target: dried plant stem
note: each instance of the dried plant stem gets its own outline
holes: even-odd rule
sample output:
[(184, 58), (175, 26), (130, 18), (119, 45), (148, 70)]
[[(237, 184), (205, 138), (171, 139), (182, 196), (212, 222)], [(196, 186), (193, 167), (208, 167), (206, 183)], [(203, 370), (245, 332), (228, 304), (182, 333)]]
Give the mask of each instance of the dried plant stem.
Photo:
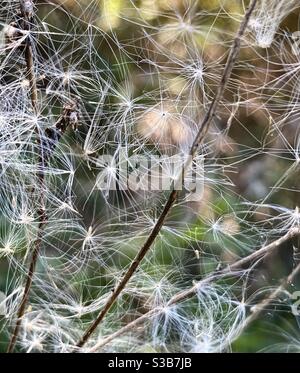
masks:
[[(47, 219), (44, 201), (44, 193), (41, 191), (40, 199), (41, 207), (38, 212), (39, 223), (38, 230), (38, 236), (34, 244), (34, 248), (27, 276), (24, 292), (18, 311), (16, 324), (7, 352), (12, 352), (16, 342), (19, 333), (23, 315), (24, 315), (27, 302), (28, 302), (29, 294), (33, 281), (33, 277), (41, 246), (44, 227), (47, 222)], [(77, 123), (77, 108), (75, 104), (69, 104), (64, 107), (63, 113), (55, 124), (53, 128), (48, 128), (46, 131), (46, 138), (43, 138), (43, 145), (41, 145), (43, 150), (43, 156), (41, 159), (45, 165), (56, 145), (67, 129), (69, 125)], [(41, 171), (39, 177), (40, 190), (43, 191), (44, 185), (44, 175), (41, 168)]]
[[(44, 135), (37, 126), (36, 130), (38, 146), (39, 146), (39, 158), (38, 185), (39, 195), (37, 203), (38, 207), (37, 215), (38, 223), (37, 237), (35, 241), (31, 259), (27, 275), (23, 295), (17, 313), (17, 319), (7, 351), (9, 353), (13, 351), (19, 334), (22, 321), (27, 305), (35, 271), (41, 247), (44, 230), (47, 220), (45, 201), (45, 175), (44, 170), (48, 160), (56, 145), (70, 124), (76, 125), (78, 118), (76, 104), (72, 103), (65, 106), (62, 114), (56, 123), (53, 128), (47, 128)], [(30, 83), (30, 95), (33, 112), (37, 116), (37, 97), (38, 97), (35, 73), (34, 70), (34, 63), (33, 52), (30, 38), (27, 36), (24, 54), (25, 55), (27, 75)], [(31, 20), (25, 10), (23, 0), (21, 0), (20, 4), (25, 31), (30, 31), (30, 24)]]
[[(257, 2), (257, 0), (252, 0), (250, 5), (242, 21), (230, 51), (218, 89), (214, 98), (201, 124), (200, 129), (194, 141), (190, 150), (190, 156), (184, 168), (185, 170), (191, 163), (203, 140), (206, 135), (222, 99), (240, 50), (241, 39), (245, 32), (250, 18)], [(103, 309), (84, 334), (79, 342), (78, 341), (77, 347), (82, 347), (86, 343), (97, 327), (101, 322), (131, 278), (139, 266), (141, 262), (151, 247), (154, 241), (160, 232), (169, 213), (177, 198), (178, 192), (174, 187), (165, 205), (161, 214), (146, 241), (131, 264), (128, 270), (114, 291), (109, 298)], [(183, 172), (176, 181), (174, 185), (183, 180), (184, 169)]]
[(271, 305), (272, 301), (276, 300), (280, 294), (285, 291), (288, 286), (292, 283), (298, 274), (300, 274), (300, 264), (298, 264), (290, 274), (289, 276), (284, 279), (281, 283), (269, 296), (264, 299), (258, 304), (251, 308), (251, 314), (247, 317), (242, 327), (242, 330), (245, 330), (253, 321), (257, 319), (260, 314), (270, 305)]
[[(198, 282), (192, 287), (173, 296), (166, 305), (165, 307), (168, 307), (184, 301), (194, 296), (198, 291), (201, 286), (210, 283), (216, 279), (233, 273), (237, 270), (258, 260), (282, 245), (285, 242), (300, 234), (300, 228), (293, 228), (282, 237), (259, 249), (248, 256), (239, 260), (219, 271), (214, 273), (210, 276)], [(164, 307), (157, 307), (131, 322), (116, 332), (103, 339), (88, 351), (94, 352), (105, 346), (116, 338), (135, 329), (152, 317), (164, 312)], [(278, 289), (262, 304), (258, 306), (258, 312), (268, 305), (296, 275), (300, 270), (300, 263), (289, 277), (284, 282), (279, 289)], [(249, 323), (255, 316), (256, 313), (249, 316)]]
[[(18, 310), (16, 324), (8, 347), (7, 352), (12, 352), (15, 346), (18, 336), (28, 300), (31, 287), (42, 240), (42, 234), (43, 228), (46, 222), (46, 218), (44, 202), (44, 188), (43, 157), (43, 151), (41, 148), (39, 159), (40, 169), (38, 175), (38, 182), (40, 190), (41, 191), (38, 203), (39, 204), (38, 217), (39, 224), (38, 227), (38, 235), (36, 240), (34, 243), (34, 247), (31, 260), (28, 271), (23, 295)], [(30, 86), (30, 94), (32, 109), (35, 115), (37, 114), (37, 88), (34, 67), (33, 49), (29, 35), (28, 35), (25, 42), (25, 48), (24, 53), (26, 64), (27, 74)], [(20, 0), (20, 6), (23, 24), (23, 29), (30, 32), (32, 19), (32, 15), (26, 10), (26, 6), (24, 0)], [(41, 138), (38, 127), (36, 128), (38, 145), (41, 146)]]

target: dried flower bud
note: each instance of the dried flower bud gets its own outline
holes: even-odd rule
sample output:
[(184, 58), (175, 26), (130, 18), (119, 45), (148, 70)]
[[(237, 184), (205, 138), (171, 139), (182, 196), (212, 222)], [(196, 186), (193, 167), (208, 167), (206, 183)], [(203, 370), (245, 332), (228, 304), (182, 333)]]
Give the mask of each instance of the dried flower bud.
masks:
[(73, 128), (73, 130), (77, 128), (79, 122), (78, 109), (76, 103), (71, 103), (73, 104), (66, 104), (64, 108), (64, 118), (65, 122)]
[(33, 17), (34, 13), (34, 6), (32, 1), (30, 0), (23, 0), (21, 3), (21, 11), (24, 16), (28, 19), (31, 19)]
[(74, 128), (73, 129), (77, 127), (78, 123), (78, 113), (76, 111), (72, 111), (69, 116), (70, 125)]
[(17, 26), (14, 22), (7, 25), (5, 26), (3, 30), (4, 35), (5, 39), (5, 43), (8, 45), (16, 41), (21, 35), (21, 31), (15, 26)]

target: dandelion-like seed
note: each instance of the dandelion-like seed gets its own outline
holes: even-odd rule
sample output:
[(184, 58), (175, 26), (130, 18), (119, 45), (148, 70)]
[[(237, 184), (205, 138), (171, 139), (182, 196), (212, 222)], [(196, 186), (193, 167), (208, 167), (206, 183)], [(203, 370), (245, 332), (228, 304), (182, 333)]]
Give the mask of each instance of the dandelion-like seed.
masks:
[(262, 48), (269, 48), (272, 44), (275, 36), (282, 21), (285, 17), (299, 6), (298, 0), (279, 0), (275, 1), (261, 0), (255, 10), (249, 24), (250, 29), (253, 31), (255, 36), (257, 45)]
[[(286, 317), (285, 307), (291, 308), (291, 294), (297, 285), (300, 224), (299, 193), (300, 136), (298, 125), (300, 117), (299, 58), (288, 43), (290, 37), (280, 31), (280, 23), (300, 5), (296, 0), (250, 0), (246, 10), (241, 2), (155, 1), (106, 1), (99, 8), (99, 1), (57, 1), (41, 3), (28, 0), (2, 0), (0, 7), (0, 236), (0, 311), (3, 323), (1, 331), (9, 342), (6, 350), (31, 353), (92, 352), (128, 352), (215, 353), (235, 351), (246, 344), (233, 343), (259, 315), (261, 324), (269, 321), (267, 313)], [(289, 341), (274, 347), (280, 350), (299, 349), (299, 337), (296, 332)], [(259, 335), (267, 346), (271, 339)], [(299, 320), (295, 316), (294, 331)], [(259, 48), (271, 48), (267, 53)]]

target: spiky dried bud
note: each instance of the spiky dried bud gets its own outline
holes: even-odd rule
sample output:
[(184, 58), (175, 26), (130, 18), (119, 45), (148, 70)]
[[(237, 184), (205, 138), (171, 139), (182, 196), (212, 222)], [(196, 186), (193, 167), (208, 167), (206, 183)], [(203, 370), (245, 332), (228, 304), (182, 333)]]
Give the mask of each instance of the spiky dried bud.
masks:
[(69, 126), (74, 130), (78, 127), (79, 119), (78, 109), (76, 103), (71, 103), (65, 105), (63, 109), (63, 113), (62, 114), (54, 126), (50, 127), (45, 130), (45, 136), (42, 141), (42, 145), (45, 153), (44, 154), (45, 160), (48, 160), (53, 152), (57, 144)]
[(65, 105), (64, 110), (64, 115), (66, 123), (67, 123), (71, 126), (73, 130), (76, 130), (79, 124), (79, 114), (78, 109), (76, 103), (72, 103), (72, 104)]
[(20, 29), (18, 28), (16, 23), (15, 22), (11, 22), (10, 24), (5, 26), (3, 30), (6, 45), (9, 45), (13, 43), (19, 39), (22, 35), (22, 33)]
[(29, 0), (21, 0), (21, 4), (20, 2), (21, 7), (21, 11), (22, 15), (26, 17), (29, 20), (33, 18), (34, 14), (34, 6), (33, 1)]

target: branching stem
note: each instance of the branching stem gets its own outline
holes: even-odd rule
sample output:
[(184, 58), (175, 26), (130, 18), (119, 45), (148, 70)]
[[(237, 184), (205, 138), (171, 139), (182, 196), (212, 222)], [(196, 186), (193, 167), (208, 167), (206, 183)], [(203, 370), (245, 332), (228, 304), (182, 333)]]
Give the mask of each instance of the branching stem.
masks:
[[(166, 308), (182, 302), (192, 297), (197, 293), (201, 286), (212, 282), (218, 278), (232, 274), (236, 271), (260, 259), (274, 250), (278, 248), (285, 242), (300, 234), (300, 228), (293, 228), (283, 236), (267, 245), (264, 246), (246, 257), (239, 260), (221, 270), (214, 273), (210, 276), (198, 282), (192, 287), (173, 296), (166, 305)], [(103, 339), (88, 351), (94, 352), (100, 349), (118, 337), (137, 328), (137, 327), (153, 317), (165, 311), (162, 307), (156, 307), (112, 334)], [(300, 270), (300, 265), (298, 265), (291, 275), (284, 282), (279, 289), (278, 289), (258, 307), (256, 312), (249, 316), (247, 323), (250, 323), (258, 314), (264, 308), (282, 291), (282, 287), (286, 286), (296, 275)]]
[[(191, 163), (197, 152), (207, 133), (215, 115), (219, 107), (230, 78), (240, 50), (242, 36), (243, 36), (245, 32), (252, 13), (258, 0), (252, 0), (248, 9), (245, 14), (231, 48), (224, 70), (217, 92), (201, 124), (200, 129), (191, 147), (190, 152), (191, 157), (189, 157), (187, 162), (182, 173)], [(81, 338), (76, 347), (82, 347), (86, 343), (97, 327), (101, 322), (131, 278), (136, 271), (144, 257), (150, 249), (154, 241), (159, 234), (169, 213), (177, 198), (178, 192), (179, 191), (174, 188), (171, 192), (162, 212), (145, 243), (138, 253), (125, 275), (109, 298), (103, 309)], [(177, 180), (183, 180), (183, 174), (180, 174)], [(175, 186), (179, 183), (176, 180)]]
[[(45, 226), (47, 222), (45, 194), (45, 167), (49, 158), (60, 139), (65, 132), (69, 125), (77, 125), (78, 117), (76, 104), (72, 103), (65, 106), (62, 114), (53, 128), (46, 129), (45, 133), (37, 126), (35, 130), (37, 135), (37, 139), (39, 150), (39, 155), (38, 186), (39, 195), (37, 203), (38, 208), (37, 212), (38, 226), (37, 237), (35, 241), (28, 271), (26, 276), (26, 280), (22, 297), (17, 313), (17, 320), (8, 347), (7, 352), (9, 353), (13, 351), (18, 337), (28, 301), (35, 271), (40, 252), (43, 236)], [(30, 87), (30, 94), (32, 109), (35, 115), (38, 115), (37, 101), (38, 97), (38, 93), (34, 68), (34, 58), (31, 39), (29, 35), (27, 36), (24, 53), (26, 64), (26, 69)], [(23, 25), (24, 30), (30, 32), (33, 16), (33, 5), (32, 1), (20, 0), (20, 6)]]
[[(38, 183), (41, 191), (39, 199), (38, 221), (39, 221), (37, 238), (35, 242), (30, 264), (26, 279), (24, 291), (17, 313), (17, 319), (7, 351), (9, 353), (13, 351), (19, 334), (22, 321), (25, 311), (29, 296), (29, 295), (38, 258), (41, 244), (43, 228), (46, 222), (45, 206), (44, 201), (44, 185), (43, 162), (43, 152), (41, 148), (40, 152), (39, 161), (40, 168), (38, 175)], [(32, 109), (35, 115), (37, 115), (37, 99), (38, 95), (37, 90), (36, 79), (34, 69), (34, 59), (33, 55), (32, 42), (30, 37), (30, 33), (33, 16), (33, 3), (24, 0), (20, 0), (20, 7), (23, 26), (23, 29), (29, 33), (25, 41), (25, 46), (24, 55), (25, 57), (27, 74), (29, 82), (29, 87)], [(41, 144), (41, 139), (39, 131), (39, 128), (36, 128), (37, 137), (39, 145)], [(32, 4), (32, 9), (27, 8)]]

